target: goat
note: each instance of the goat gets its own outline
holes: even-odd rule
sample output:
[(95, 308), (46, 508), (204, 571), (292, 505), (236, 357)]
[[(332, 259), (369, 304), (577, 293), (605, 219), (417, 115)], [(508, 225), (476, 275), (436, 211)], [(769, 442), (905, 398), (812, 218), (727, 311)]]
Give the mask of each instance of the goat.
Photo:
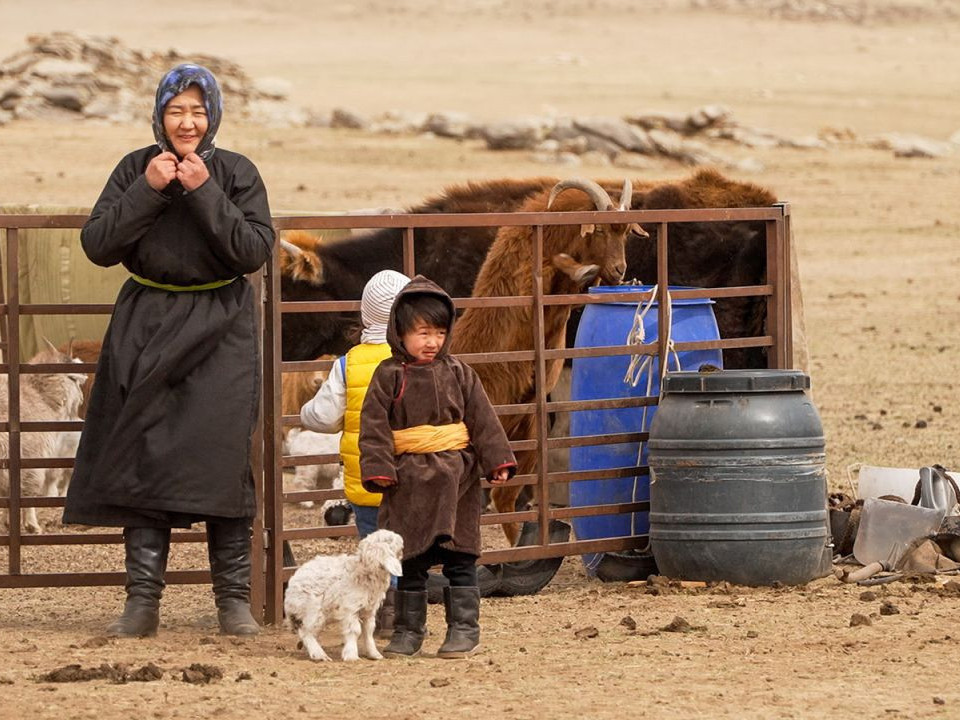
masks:
[[(26, 374), (21, 378), (20, 391), (20, 417), (22, 421), (79, 420), (79, 407), (82, 401), (82, 387), (87, 375), (79, 373), (58, 373), (54, 374)], [(63, 457), (64, 448), (60, 437), (71, 433), (25, 432), (20, 435), (21, 442), (20, 453), (21, 458), (50, 458)], [(35, 496), (47, 494), (48, 486), (45, 469), (40, 468), (22, 468), (20, 473), (21, 485), (21, 496)], [(66, 363), (74, 361), (48, 343), (48, 348), (32, 359), (33, 363)], [(26, 532), (42, 533), (42, 528), (37, 517), (36, 508), (24, 508), (23, 513), (23, 525)], [(9, 386), (7, 376), (1, 376), (0, 381), (0, 411), (3, 422), (8, 420), (7, 409), (9, 405)], [(10, 496), (9, 470), (3, 468), (0, 472), (0, 495)], [(0, 436), (0, 457), (10, 459), (9, 433), (3, 432)]]
[[(640, 227), (630, 223), (615, 224), (543, 226), (543, 294), (577, 294), (598, 281), (615, 285), (622, 280), (626, 267), (625, 244), (629, 232), (647, 235)], [(531, 308), (527, 306), (468, 308), (458, 322), (450, 348), (453, 353), (491, 352), (533, 349), (535, 339)], [(531, 295), (533, 280), (531, 235), (536, 229), (528, 227), (505, 227), (500, 229), (477, 278), (473, 297)], [(608, 193), (596, 182), (579, 178), (559, 182), (552, 189), (533, 196), (520, 207), (520, 212), (616, 210)], [(496, 405), (532, 402), (534, 398), (534, 369), (532, 361), (481, 363), (474, 367), (491, 402)], [(566, 326), (571, 314), (570, 305), (550, 305), (543, 309), (543, 334), (548, 350), (565, 347)], [(511, 441), (535, 438), (535, 415), (501, 415), (501, 421)], [(513, 511), (520, 486), (495, 487), (491, 494), (497, 509), (502, 512)], [(549, 392), (557, 382), (563, 363), (562, 359), (547, 362), (545, 391)], [(519, 475), (531, 472), (536, 463), (536, 453), (522, 452), (517, 454)], [(619, 210), (630, 209), (632, 187), (629, 180), (623, 182)], [(512, 544), (519, 536), (519, 526), (510, 523), (503, 528)]]
[(390, 584), (391, 575), (402, 576), (403, 539), (390, 530), (377, 530), (359, 541), (356, 555), (318, 555), (298, 569), (290, 579), (285, 595), (284, 608), (288, 625), (297, 633), (304, 648), (312, 660), (326, 661), (330, 660), (316, 638), (327, 622), (340, 621), (344, 642), (341, 654), (342, 661), (356, 661), (361, 656), (374, 660), (383, 659), (374, 642), (375, 617)]

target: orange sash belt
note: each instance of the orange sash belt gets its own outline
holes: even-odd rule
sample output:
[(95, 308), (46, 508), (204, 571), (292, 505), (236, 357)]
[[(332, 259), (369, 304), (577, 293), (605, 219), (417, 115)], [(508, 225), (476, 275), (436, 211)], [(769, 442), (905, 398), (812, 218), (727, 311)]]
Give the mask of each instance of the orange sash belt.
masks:
[(466, 425), (462, 422), (437, 426), (429, 425), (422, 425), (393, 431), (394, 447), (394, 453), (398, 455), (406, 453), (430, 453), (463, 449), (469, 445), (470, 439)]

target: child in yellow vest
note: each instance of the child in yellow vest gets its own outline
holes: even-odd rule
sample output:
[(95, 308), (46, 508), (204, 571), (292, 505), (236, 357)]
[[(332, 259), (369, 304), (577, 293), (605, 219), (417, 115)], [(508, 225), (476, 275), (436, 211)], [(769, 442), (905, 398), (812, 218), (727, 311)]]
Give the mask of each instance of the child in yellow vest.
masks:
[[(368, 492), (361, 485), (359, 451), (360, 413), (370, 380), (380, 361), (391, 356), (391, 349), (387, 342), (386, 329), (394, 299), (401, 289), (409, 283), (409, 277), (392, 270), (384, 270), (374, 275), (365, 285), (361, 300), (361, 318), (363, 326), (360, 344), (352, 348), (335, 362), (328, 377), (315, 396), (301, 408), (301, 422), (304, 427), (315, 432), (332, 433), (342, 431), (340, 450), (344, 473), (344, 492), (353, 512), (358, 533), (361, 539), (378, 529), (378, 508), (382, 494)], [(392, 626), (393, 589), (390, 590), (378, 618), (378, 635), (388, 632)]]

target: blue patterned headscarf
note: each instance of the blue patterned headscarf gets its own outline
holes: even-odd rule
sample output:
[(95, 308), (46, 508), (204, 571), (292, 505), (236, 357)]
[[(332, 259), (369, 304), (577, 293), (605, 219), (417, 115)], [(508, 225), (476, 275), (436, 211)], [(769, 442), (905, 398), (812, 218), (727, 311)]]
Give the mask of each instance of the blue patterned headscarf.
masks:
[(214, 144), (215, 136), (221, 121), (223, 106), (221, 93), (214, 75), (206, 68), (196, 64), (184, 63), (173, 68), (164, 75), (158, 86), (152, 121), (154, 136), (161, 150), (175, 152), (166, 136), (163, 123), (163, 113), (168, 102), (192, 85), (199, 87), (202, 93), (208, 120), (208, 127), (195, 152), (206, 162), (213, 154), (215, 149)]

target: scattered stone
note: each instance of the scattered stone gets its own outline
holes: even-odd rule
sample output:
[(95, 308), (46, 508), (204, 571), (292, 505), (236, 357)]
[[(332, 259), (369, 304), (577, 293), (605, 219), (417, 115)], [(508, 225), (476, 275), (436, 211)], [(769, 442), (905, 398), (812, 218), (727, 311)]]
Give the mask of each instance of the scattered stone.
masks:
[(221, 680), (223, 677), (223, 672), (220, 667), (198, 663), (194, 663), (188, 667), (182, 669), (182, 681), (192, 684), (208, 684), (215, 680)]
[(430, 680), (430, 686), (436, 688), (449, 686), (451, 682), (449, 678), (434, 678)]
[(952, 152), (950, 143), (941, 142), (915, 135), (903, 133), (884, 133), (867, 140), (868, 145), (876, 149), (889, 150), (893, 152), (895, 157), (908, 158), (939, 158), (947, 156)]
[(857, 613), (851, 614), (849, 625), (850, 627), (867, 626), (873, 625), (869, 617), (863, 614)]
[(111, 640), (105, 636), (95, 636), (85, 641), (82, 645), (83, 648), (98, 648), (110, 644)]
[(880, 615), (885, 616), (900, 614), (900, 610), (894, 603), (889, 600), (884, 600), (881, 604), (879, 612), (880, 612)]
[(594, 626), (588, 626), (575, 631), (575, 637), (582, 640), (595, 638), (598, 637), (599, 633), (598, 629)]
[(366, 117), (356, 112), (341, 108), (334, 108), (330, 121), (330, 127), (335, 128), (343, 128), (359, 130), (365, 130), (369, 128), (371, 122)]
[(746, 637), (750, 639), (754, 639), (758, 637), (759, 637), (759, 633), (754, 630), (750, 630), (746, 632)]
[(14, 685), (14, 680), (12, 677), (5, 675), (0, 675), (0, 685)]
[(162, 74), (175, 65), (189, 60), (207, 66), (218, 79), (232, 119), (262, 124), (305, 124), (308, 115), (305, 111), (285, 103), (290, 91), (289, 82), (279, 78), (265, 78), (254, 81), (237, 64), (218, 57), (200, 54), (182, 55), (175, 50), (160, 52), (142, 52), (128, 48), (117, 39), (69, 32), (53, 32), (27, 36), (27, 47), (0, 62), (0, 124), (11, 118), (24, 119), (39, 118), (61, 120), (104, 119), (114, 122), (148, 121), (151, 116), (156, 85)]
[(625, 627), (631, 631), (635, 630), (637, 626), (636, 621), (630, 616), (626, 616), (620, 620), (620, 625)]
[(939, 696), (934, 696), (932, 699), (934, 704), (939, 705), (945, 705), (946, 703), (945, 699), (943, 697)]
[(927, 428), (928, 424), (926, 420), (920, 419), (915, 422), (914, 427), (918, 429), (922, 429)]
[(537, 148), (545, 138), (546, 132), (543, 122), (535, 119), (521, 119), (513, 121), (505, 121), (489, 124), (482, 127), (480, 133), (485, 140), (489, 149), (494, 150), (512, 150)]
[(119, 663), (111, 664), (103, 663), (99, 667), (83, 668), (78, 664), (67, 665), (40, 676), (36, 678), (38, 682), (50, 682), (54, 683), (77, 682), (106, 679), (118, 684), (129, 682), (144, 682), (162, 679), (163, 670), (154, 664), (149, 663), (138, 670), (132, 671), (124, 664)]
[(252, 680), (252, 673), (245, 671), (241, 671), (243, 672), (238, 673), (237, 678), (236, 676), (235, 682), (239, 682), (248, 680)]
[(858, 599), (865, 602), (870, 602), (874, 601), (878, 598), (878, 594), (876, 592), (867, 590), (861, 593)]
[(686, 633), (698, 630), (705, 630), (706, 626), (693, 626), (684, 618), (680, 616), (676, 616), (669, 624), (660, 628), (661, 631), (666, 632), (673, 632)]
[(474, 124), (467, 114), (458, 112), (440, 112), (429, 115), (423, 129), (441, 137), (463, 139), (474, 134)]

